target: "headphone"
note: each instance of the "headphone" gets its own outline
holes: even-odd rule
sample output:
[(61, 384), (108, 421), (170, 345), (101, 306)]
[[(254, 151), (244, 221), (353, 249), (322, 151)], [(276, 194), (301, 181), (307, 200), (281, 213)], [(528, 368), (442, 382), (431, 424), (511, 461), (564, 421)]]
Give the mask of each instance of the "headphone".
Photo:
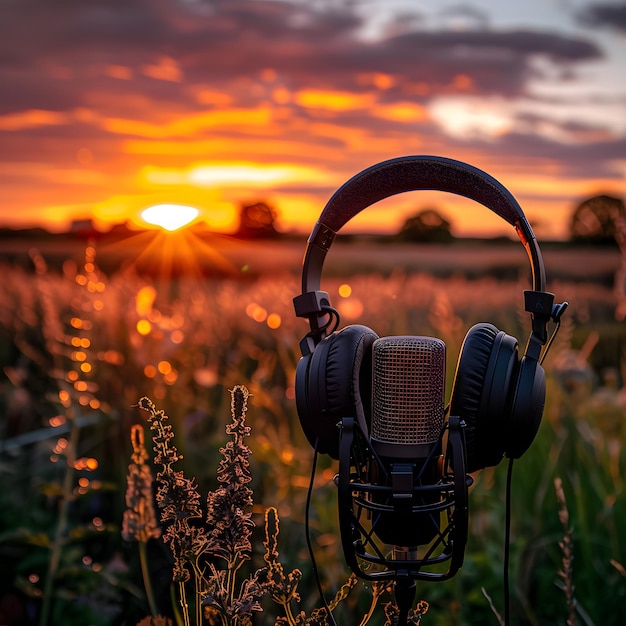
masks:
[(356, 323), (337, 331), (340, 315), (331, 305), (328, 293), (319, 290), (324, 260), (336, 234), (350, 219), (369, 206), (385, 198), (408, 191), (437, 190), (464, 196), (484, 205), (514, 227), (530, 259), (533, 289), (524, 291), (525, 308), (531, 318), (532, 330), (522, 355), (517, 339), (488, 323), (475, 324), (468, 332), (461, 347), (450, 398), (449, 415), (459, 417), (464, 425), (468, 473), (499, 463), (503, 457), (519, 458), (531, 445), (541, 422), (546, 393), (545, 374), (540, 359), (542, 350), (548, 341), (547, 326), (550, 319), (558, 321), (567, 304), (554, 305), (554, 295), (545, 291), (546, 277), (541, 251), (531, 227), (518, 203), (505, 187), (485, 172), (462, 162), (438, 156), (406, 156), (385, 161), (361, 171), (338, 189), (325, 206), (307, 242), (302, 271), (302, 293), (294, 298), (295, 315), (309, 319), (310, 330), (300, 342), (302, 357), (297, 365), (295, 381), (296, 406), (302, 428), (310, 444), (319, 452), (339, 458), (339, 421), (346, 417), (353, 417), (367, 437), (371, 418), (372, 346), (378, 335), (368, 327)]

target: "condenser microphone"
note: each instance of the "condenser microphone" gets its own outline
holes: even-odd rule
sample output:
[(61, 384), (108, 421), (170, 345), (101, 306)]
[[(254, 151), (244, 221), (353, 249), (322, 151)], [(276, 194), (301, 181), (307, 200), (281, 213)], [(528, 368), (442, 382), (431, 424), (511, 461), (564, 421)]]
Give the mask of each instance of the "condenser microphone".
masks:
[(374, 496), (374, 501), (382, 507), (382, 511), (373, 514), (372, 531), (385, 543), (406, 549), (430, 543), (440, 531), (440, 511), (433, 506), (442, 495), (436, 490), (429, 491), (428, 487), (438, 485), (442, 477), (442, 437), (444, 422), (445, 367), (446, 348), (444, 342), (435, 338), (419, 336), (393, 336), (378, 338), (373, 345), (372, 368), (372, 413), (370, 440), (374, 455), (370, 465), (369, 478), (373, 484), (389, 488)]
[(431, 449), (440, 439), (444, 418), (445, 364), (445, 343), (439, 339), (419, 336), (393, 336), (378, 338), (373, 345), (372, 370), (372, 410), (371, 439), (379, 454), (393, 458), (425, 458), (429, 456)]
[(347, 564), (358, 577), (371, 580), (394, 580), (403, 584), (410, 580), (447, 580), (462, 566), (468, 527), (468, 482), (465, 459), (464, 424), (458, 416), (445, 417), (444, 398), (446, 345), (439, 339), (416, 336), (379, 337), (372, 343), (371, 419), (366, 432), (354, 417), (345, 417), (340, 421), (339, 472), (337, 476), (339, 524), (343, 549)]

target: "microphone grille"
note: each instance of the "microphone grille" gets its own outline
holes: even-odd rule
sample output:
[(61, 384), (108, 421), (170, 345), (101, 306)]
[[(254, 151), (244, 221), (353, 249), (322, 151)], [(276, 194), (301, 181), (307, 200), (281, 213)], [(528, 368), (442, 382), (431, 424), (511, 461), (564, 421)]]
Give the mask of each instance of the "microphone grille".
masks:
[(444, 415), (445, 369), (445, 342), (435, 338), (418, 336), (394, 336), (378, 338), (373, 345), (372, 423), (371, 435), (374, 440), (394, 444), (422, 444), (435, 442), (439, 439), (443, 425)]

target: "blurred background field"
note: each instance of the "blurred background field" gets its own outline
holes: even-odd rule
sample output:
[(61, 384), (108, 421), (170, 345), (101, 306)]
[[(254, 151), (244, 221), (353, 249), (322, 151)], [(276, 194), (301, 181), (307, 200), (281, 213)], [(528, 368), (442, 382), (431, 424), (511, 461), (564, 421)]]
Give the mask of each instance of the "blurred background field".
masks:
[[(149, 613), (142, 586), (136, 545), (120, 537), (132, 425), (145, 421), (136, 404), (145, 395), (170, 415), (186, 475), (196, 476), (201, 494), (216, 487), (215, 473), (229, 418), (229, 389), (244, 384), (251, 392), (248, 415), (256, 522), (261, 526), (265, 507), (276, 506), (280, 515), (279, 551), (286, 566), (303, 570), (302, 609), (319, 605), (305, 543), (304, 513), (312, 456), (296, 417), (293, 387), (299, 340), (308, 328), (293, 315), (291, 299), (298, 294), (304, 239), (244, 241), (226, 237), (210, 239), (185, 230), (171, 234), (144, 232), (122, 246), (78, 239), (60, 246), (34, 242), (4, 247), (0, 296), (1, 429), (0, 554), (0, 624), (40, 624), (44, 605), (51, 624), (133, 625)], [(626, 423), (626, 327), (618, 315), (619, 295), (613, 284), (622, 259), (616, 247), (558, 244), (544, 249), (550, 291), (571, 303), (547, 360), (548, 400), (539, 436), (514, 472), (511, 571), (514, 624), (564, 624), (569, 612), (564, 585), (574, 582), (577, 624), (621, 624), (626, 616), (626, 498), (624, 494)], [(524, 248), (514, 243), (387, 244), (366, 239), (338, 242), (330, 253), (323, 285), (346, 323), (365, 323), (381, 335), (418, 334), (440, 337), (447, 343), (448, 394), (460, 345), (471, 324), (487, 320), (525, 343), (530, 323), (523, 309), (522, 291), (530, 285)], [(477, 473), (470, 497), (470, 535), (463, 570), (449, 583), (418, 584), (418, 596), (431, 604), (423, 624), (498, 624), (486, 595), (501, 612), (505, 466)], [(335, 464), (324, 458), (316, 478), (312, 514), (313, 537), (325, 589), (330, 597), (347, 579), (336, 520)], [(148, 554), (161, 612), (168, 615), (171, 563), (160, 539), (148, 542)], [(552, 481), (562, 478), (573, 542), (573, 574), (564, 570), (562, 542), (565, 533)], [(355, 624), (367, 593), (360, 587), (337, 610), (338, 624)], [(255, 623), (274, 624), (277, 607), (268, 606)], [(263, 553), (260, 533), (255, 560)]]
[[(216, 469), (230, 416), (229, 389), (244, 384), (252, 394), (249, 401), (256, 531), (254, 568), (262, 564), (263, 510), (273, 504), (280, 513), (279, 549), (286, 568), (302, 568), (301, 609), (309, 613), (319, 601), (305, 544), (304, 507), (312, 456), (296, 418), (293, 382), (300, 340), (308, 327), (292, 313), (305, 237), (332, 192), (357, 172), (385, 159), (414, 154), (446, 155), (471, 164), (503, 182), (519, 202), (544, 248), (550, 290), (571, 304), (547, 361), (548, 403), (538, 439), (515, 467), (511, 567), (514, 624), (625, 624), (626, 510), (624, 487), (626, 344), (626, 210), (624, 206), (626, 5), (623, 1), (357, 0), (88, 0), (8, 0), (2, 3), (0, 77), (0, 626), (134, 626), (149, 613), (137, 545), (121, 538), (133, 425), (146, 425), (137, 401), (145, 395), (170, 415), (187, 476), (196, 476), (201, 494), (216, 488)], [(409, 333), (440, 336), (448, 346), (448, 394), (460, 345), (471, 324), (487, 320), (525, 342), (530, 321), (522, 309), (522, 290), (529, 285), (528, 262), (508, 223), (464, 197), (423, 190), (418, 201), (403, 193), (368, 208), (343, 228), (327, 261), (324, 285), (346, 324), (360, 321), (382, 334)], [(498, 624), (489, 601), (501, 612), (505, 467), (477, 474), (470, 500), (471, 530), (464, 569), (450, 583), (419, 586), (418, 596), (431, 603), (423, 625)], [(312, 529), (326, 594), (330, 597), (347, 580), (338, 535), (333, 463), (323, 458), (315, 483)], [(159, 611), (171, 616), (171, 558), (161, 540), (152, 538), (146, 546)], [(360, 584), (336, 610), (339, 626), (357, 625), (371, 594)], [(170, 234), (148, 227), (165, 227), (192, 211), (193, 225)], [(277, 607), (270, 603), (254, 624), (275, 626)], [(383, 626), (380, 610), (369, 626)], [(160, 206), (166, 223), (152, 218)], [(562, 478), (563, 498), (553, 487)]]

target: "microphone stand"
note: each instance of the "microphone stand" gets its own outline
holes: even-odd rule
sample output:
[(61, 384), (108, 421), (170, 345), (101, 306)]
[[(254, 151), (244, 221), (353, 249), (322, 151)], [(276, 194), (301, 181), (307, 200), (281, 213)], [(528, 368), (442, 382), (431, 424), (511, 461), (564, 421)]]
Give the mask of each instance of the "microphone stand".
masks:
[[(449, 439), (445, 465), (450, 465), (453, 476), (447, 472), (439, 485), (414, 486), (414, 494), (441, 493), (441, 501), (413, 506), (411, 511), (426, 514), (440, 511), (448, 516), (447, 523), (440, 529), (431, 545), (423, 555), (399, 559), (390, 557), (385, 547), (378, 545), (371, 523), (372, 516), (381, 513), (393, 513), (392, 505), (378, 504), (374, 498), (374, 494), (389, 494), (393, 488), (370, 483), (367, 474), (367, 464), (374, 454), (354, 418), (342, 418), (341, 423), (339, 472), (335, 479), (338, 489), (338, 509), (340, 534), (346, 563), (358, 577), (368, 580), (397, 580), (402, 577), (432, 581), (441, 581), (451, 578), (462, 565), (468, 529), (468, 515), (467, 496), (471, 478), (465, 474), (463, 423), (458, 417), (450, 416), (448, 424)], [(439, 565), (449, 561), (449, 569), (444, 573)]]
[(408, 614), (414, 602), (416, 594), (416, 584), (415, 580), (407, 576), (399, 576), (396, 581), (394, 593), (397, 606), (399, 610), (399, 614), (397, 626), (410, 626)]

